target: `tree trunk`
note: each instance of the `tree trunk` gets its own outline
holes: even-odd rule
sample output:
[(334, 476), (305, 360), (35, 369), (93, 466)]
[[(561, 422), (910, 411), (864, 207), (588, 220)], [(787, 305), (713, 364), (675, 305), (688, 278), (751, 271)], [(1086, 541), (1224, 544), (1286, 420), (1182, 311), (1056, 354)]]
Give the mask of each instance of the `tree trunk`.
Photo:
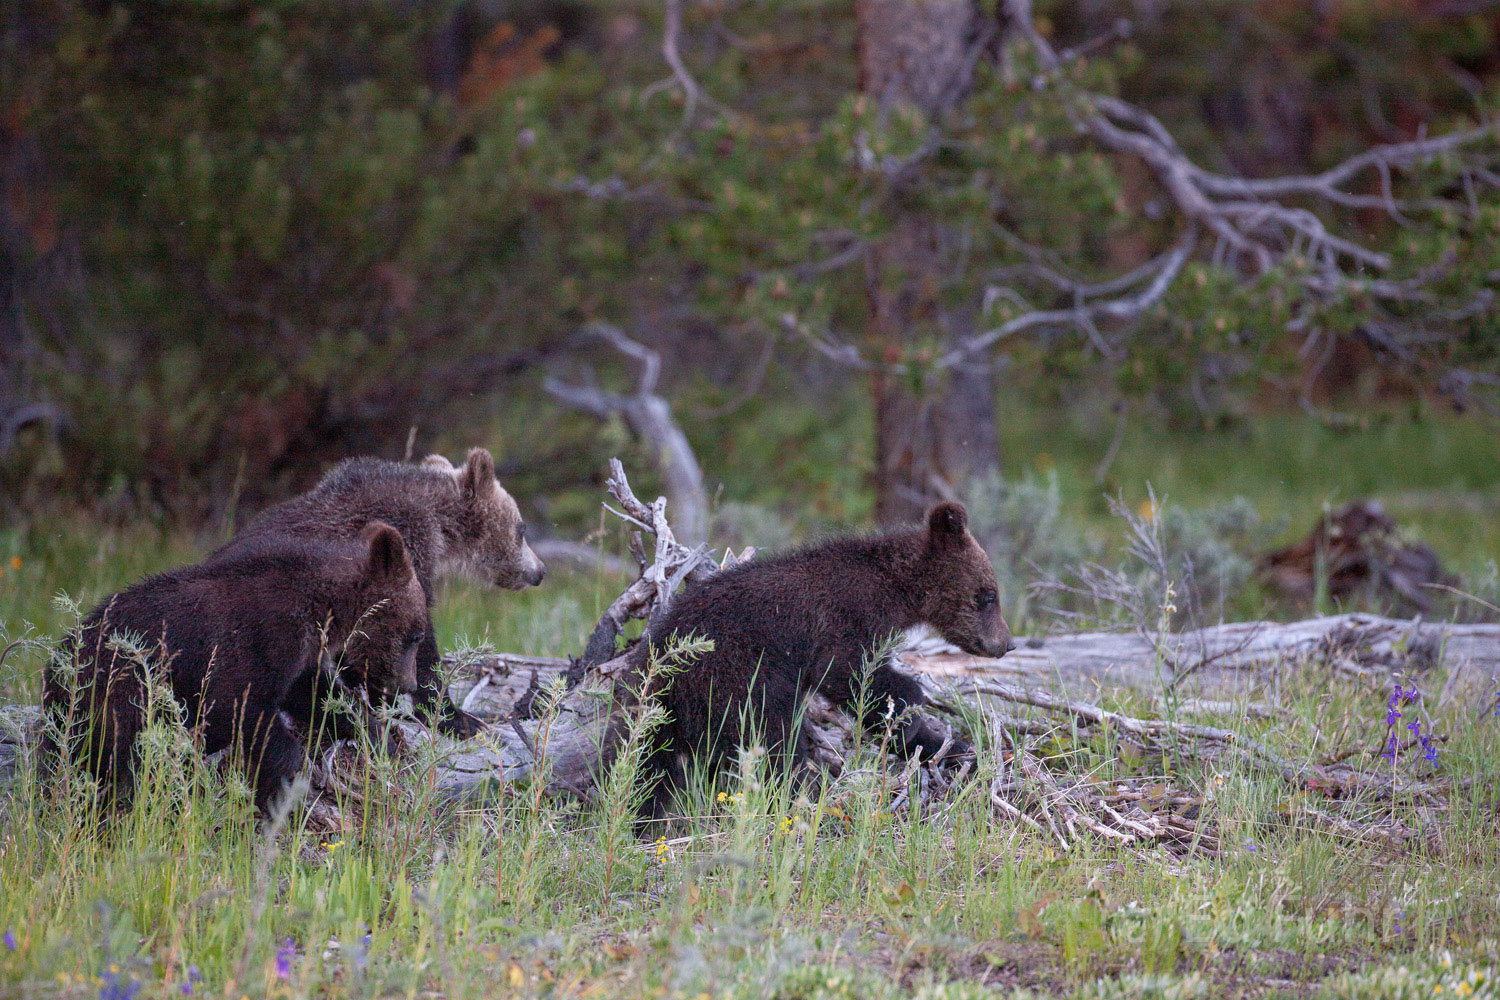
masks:
[(990, 367), (977, 365), (948, 372), (915, 388), (901, 376), (878, 372), (871, 376), (876, 425), (876, 518), (882, 524), (917, 523), (931, 503), (940, 499), (961, 499), (968, 481), (999, 469), (1000, 455), (994, 408), (994, 386)]
[(43, 58), (54, 29), (39, 4), (18, 3), (0, 15), (0, 46), (14, 62), (0, 69), (0, 92), (6, 93), (0, 127), (0, 456), (4, 456), (14, 432), (29, 422), (27, 411), (37, 409), (29, 378), (38, 346), (27, 330), (26, 308), (48, 297), (46, 261), (60, 241), (56, 201), (51, 186), (41, 138), (28, 124), (29, 115), (27, 68)]
[[(999, 450), (995, 427), (991, 371), (987, 364), (978, 363), (958, 371), (920, 376), (875, 372), (871, 384), (875, 414), (876, 517), (882, 524), (917, 521), (931, 501), (961, 495), (969, 478), (999, 468)], [(975, 48), (992, 29), (974, 0), (860, 0), (857, 6), (860, 89), (884, 108), (897, 104), (915, 105), (935, 122), (964, 98), (969, 88)], [(929, 216), (915, 209), (901, 211), (891, 231), (873, 248), (869, 260), (867, 345), (870, 355), (887, 364), (906, 361), (924, 344), (937, 347), (952, 339), (963, 325), (943, 308), (941, 294), (950, 258), (941, 227)]]

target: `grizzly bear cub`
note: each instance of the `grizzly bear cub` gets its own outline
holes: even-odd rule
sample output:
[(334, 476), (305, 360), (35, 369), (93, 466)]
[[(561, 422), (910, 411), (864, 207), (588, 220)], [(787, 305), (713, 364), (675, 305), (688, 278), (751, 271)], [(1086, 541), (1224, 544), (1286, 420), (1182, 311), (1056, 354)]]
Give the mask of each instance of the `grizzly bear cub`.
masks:
[[(43, 703), (73, 758), (99, 780), (106, 804), (126, 808), (133, 795), (137, 734), (146, 725), (147, 679), (142, 660), (167, 683), (208, 753), (235, 746), (252, 778), (256, 805), (264, 814), (302, 765), (305, 750), (294, 726), (310, 732), (319, 699), (336, 681), (387, 693), (414, 689), (417, 651), (428, 624), (426, 600), (401, 535), (390, 525), (372, 521), (356, 540), (276, 539), (214, 562), (154, 575), (98, 604), (64, 643), (45, 673)], [(44, 765), (55, 764), (58, 745), (50, 739), (43, 749)], [(122, 639), (137, 645), (135, 656), (122, 647)]]
[[(404, 538), (430, 611), (434, 600), (433, 585), (437, 576), (464, 575), (483, 583), (518, 590), (541, 583), (546, 568), (526, 541), (522, 519), (515, 501), (497, 482), (491, 452), (475, 447), (462, 467), (455, 467), (440, 456), (430, 456), (419, 465), (365, 457), (347, 460), (332, 468), (312, 490), (264, 510), (210, 558), (210, 562), (233, 557), (270, 537), (353, 538), (370, 519), (379, 519), (396, 527)], [(429, 619), (417, 654), (415, 708), (436, 713), (440, 730), (459, 737), (473, 736), (481, 727), (479, 720), (453, 705), (442, 687), (436, 670), (439, 658), (435, 634)]]
[(968, 532), (966, 510), (959, 504), (944, 502), (931, 510), (926, 525), (873, 537), (839, 539), (790, 554), (753, 560), (709, 577), (678, 594), (660, 621), (652, 624), (635, 657), (637, 671), (645, 666), (646, 648), (664, 649), (673, 636), (713, 640), (714, 648), (678, 672), (652, 684), (668, 717), (654, 733), (644, 775), (655, 782), (643, 810), (660, 818), (685, 779), (686, 757), (710, 768), (722, 768), (750, 726), (779, 764), (799, 769), (802, 758), (796, 719), (805, 695), (816, 690), (850, 711), (863, 704), (866, 724), (879, 725), (892, 712), (902, 752), (933, 757), (942, 746), (942, 733), (925, 718), (902, 714), (926, 701), (919, 683), (884, 659), (864, 670), (873, 651), (894, 634), (924, 622), (964, 650), (977, 655), (1002, 656), (1013, 644), (999, 607), (996, 577), (987, 555)]

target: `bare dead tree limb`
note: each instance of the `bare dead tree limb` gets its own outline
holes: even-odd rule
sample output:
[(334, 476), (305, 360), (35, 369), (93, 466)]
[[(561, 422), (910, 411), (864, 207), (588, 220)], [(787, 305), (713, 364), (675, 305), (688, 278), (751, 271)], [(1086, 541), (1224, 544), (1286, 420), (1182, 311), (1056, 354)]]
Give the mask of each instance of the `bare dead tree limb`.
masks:
[(585, 668), (597, 667), (614, 656), (617, 639), (629, 620), (644, 620), (665, 609), (672, 595), (681, 584), (709, 574), (722, 567), (753, 556), (753, 550), (748, 549), (737, 557), (726, 551), (722, 560), (715, 562), (704, 545), (690, 547), (679, 542), (666, 517), (667, 498), (659, 498), (648, 506), (635, 496), (619, 459), (611, 459), (606, 489), (621, 507), (620, 516), (652, 533), (655, 541), (655, 556), (649, 565), (643, 565), (640, 577), (623, 591), (605, 611), (588, 640), (581, 662)]
[(1017, 316), (998, 327), (968, 339), (939, 359), (938, 366), (946, 368), (956, 366), (972, 355), (985, 351), (1000, 341), (1035, 328), (1053, 326), (1078, 326), (1106, 321), (1122, 321), (1139, 317), (1161, 300), (1190, 258), (1198, 240), (1198, 226), (1189, 224), (1172, 248), (1143, 269), (1133, 272), (1141, 278), (1149, 276), (1151, 280), (1137, 294), (1101, 301), (1081, 303), (1069, 309), (1033, 311)]
[(708, 499), (700, 466), (690, 442), (673, 416), (670, 403), (655, 392), (661, 369), (660, 354), (625, 335), (619, 328), (607, 323), (594, 323), (585, 329), (585, 334), (605, 341), (614, 349), (639, 363), (641, 370), (636, 390), (628, 395), (613, 393), (592, 385), (575, 385), (550, 376), (544, 380), (543, 389), (557, 401), (605, 421), (618, 415), (637, 437), (649, 445), (673, 506), (680, 535), (694, 545), (705, 540), (708, 526)]
[(664, 0), (663, 9), (664, 14), (661, 53), (671, 72), (672, 76), (647, 86), (642, 92), (642, 98), (647, 99), (674, 83), (683, 90), (685, 108), (681, 124), (678, 131), (679, 135), (693, 124), (695, 114), (700, 104), (713, 106), (715, 102), (706, 94), (690, 72), (681, 53), (684, 0)]
[(27, 427), (40, 424), (49, 424), (55, 436), (64, 423), (62, 414), (50, 403), (39, 403), (21, 404), (0, 417), (0, 457), (6, 455), (10, 450), (18, 433)]
[[(1382, 276), (1394, 266), (1390, 255), (1332, 230), (1314, 207), (1383, 211), (1401, 225), (1411, 225), (1415, 213), (1453, 210), (1474, 218), (1480, 190), (1500, 191), (1500, 172), (1494, 165), (1497, 130), (1495, 122), (1441, 136), (1371, 147), (1320, 173), (1260, 179), (1234, 177), (1203, 168), (1189, 158), (1157, 116), (1122, 99), (1073, 88), (1062, 70), (1083, 52), (1129, 32), (1128, 24), (1074, 49), (1059, 51), (1035, 28), (1032, 0), (1003, 0), (1005, 18), (1033, 52), (1040, 68), (1032, 87), (1064, 91), (1065, 105), (1081, 133), (1105, 150), (1135, 158), (1151, 169), (1184, 224), (1175, 245), (1118, 278), (1090, 282), (1064, 275), (1035, 248), (1019, 247), (1031, 262), (997, 272), (984, 293), (985, 305), (1007, 299), (1021, 311), (998, 325), (960, 341), (938, 359), (936, 368), (952, 368), (1014, 336), (1051, 330), (1075, 330), (1107, 358), (1117, 356), (1120, 332), (1160, 303), (1207, 236), (1214, 261), (1259, 276), (1291, 258), (1298, 263), (1288, 274), (1306, 300), (1315, 305), (1357, 296), (1371, 313), (1363, 335), (1382, 353), (1412, 367), (1426, 363), (1417, 350), (1442, 340), (1435, 323), (1459, 323), (1493, 307), (1497, 292), (1488, 286), (1460, 301), (1451, 301), (1437, 289), (1450, 263), (1401, 280)], [(905, 363), (865, 357), (857, 347), (788, 313), (781, 325), (823, 356), (851, 370), (906, 373)], [(1463, 188), (1463, 197), (1397, 197), (1393, 178), (1441, 161)], [(1073, 299), (1071, 307), (1037, 308), (1006, 282), (1016, 278), (1037, 281)], [(1490, 387), (1481, 377), (1445, 376), (1443, 384), (1468, 406), (1474, 386)], [(904, 177), (943, 143), (942, 136), (934, 133), (898, 172)], [(1403, 305), (1427, 305), (1420, 322), (1406, 323), (1386, 309)], [(831, 270), (858, 257), (852, 248), (825, 261)], [(856, 148), (856, 157), (868, 169), (891, 167)], [(1350, 188), (1371, 176), (1378, 184), (1378, 194)], [(792, 271), (800, 279), (822, 272), (821, 262)], [(1291, 323), (1307, 322), (1307, 312)]]
[[(1400, 200), (1393, 195), (1391, 176), (1397, 170), (1410, 171), (1434, 160), (1491, 143), (1497, 138), (1494, 124), (1428, 139), (1377, 146), (1318, 174), (1249, 180), (1215, 173), (1196, 165), (1183, 153), (1164, 124), (1145, 110), (1112, 96), (1078, 92), (1071, 94), (1072, 115), (1081, 129), (1110, 151), (1135, 156), (1151, 169), (1192, 230), (1200, 226), (1216, 237), (1220, 246), (1261, 274), (1286, 255), (1298, 254), (1315, 264), (1301, 284), (1309, 293), (1326, 296), (1356, 288), (1379, 298), (1407, 299), (1413, 291), (1367, 276), (1366, 270), (1384, 271), (1392, 267), (1389, 256), (1331, 232), (1314, 211), (1274, 199), (1302, 198), (1343, 207), (1384, 210), (1400, 223), (1409, 224), (1404, 213), (1457, 207), (1453, 201), (1439, 198)], [(986, 350), (1002, 339), (1039, 326), (1070, 324), (1088, 333), (1101, 317), (1096, 310), (1079, 308), (1025, 314), (973, 338), (945, 360), (951, 363), (964, 353)], [(1033, 83), (1038, 88), (1061, 84), (1061, 70), (1067, 61), (1035, 27), (1031, 0), (1004, 0), (1008, 18), (1029, 44), (1044, 72)], [(1475, 163), (1456, 171), (1471, 194), (1477, 182), (1496, 187), (1483, 164)], [(1159, 293), (1122, 301), (1106, 316), (1121, 320), (1160, 298)], [(1354, 194), (1343, 187), (1371, 170), (1381, 181), (1380, 195)], [(1161, 293), (1177, 274), (1162, 266), (1151, 288)], [(1057, 285), (1055, 274), (1042, 277)]]
[(683, 88), (687, 105), (684, 116), (690, 120), (700, 97), (700, 90), (682, 59), (679, 48), (681, 33), (683, 0), (665, 0), (665, 21), (662, 46), (662, 53), (679, 85)]

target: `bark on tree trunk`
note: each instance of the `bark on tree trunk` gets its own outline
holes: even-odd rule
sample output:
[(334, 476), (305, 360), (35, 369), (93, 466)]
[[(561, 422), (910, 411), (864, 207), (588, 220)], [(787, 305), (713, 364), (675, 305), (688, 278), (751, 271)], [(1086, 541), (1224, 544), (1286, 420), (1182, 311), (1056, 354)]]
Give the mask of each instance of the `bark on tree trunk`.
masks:
[[(968, 479), (999, 467), (999, 450), (995, 429), (991, 372), (986, 365), (980, 364), (929, 378), (875, 372), (871, 385), (875, 414), (876, 517), (884, 524), (916, 521), (932, 501), (961, 494)], [(983, 44), (983, 32), (993, 30), (975, 0), (860, 0), (857, 7), (859, 73), (862, 92), (885, 107), (898, 103), (914, 105), (935, 120), (956, 105), (968, 92), (976, 45)], [(915, 209), (901, 215), (890, 233), (871, 250), (868, 277), (869, 322), (866, 336), (870, 355), (892, 364), (923, 342), (940, 345), (960, 331), (958, 318), (945, 311), (941, 298), (946, 260), (944, 233), (933, 218)]]
[(917, 523), (931, 503), (940, 499), (960, 499), (967, 482), (999, 469), (1000, 453), (995, 421), (993, 377), (989, 366), (960, 367), (915, 389), (901, 377), (879, 372), (871, 376), (876, 424), (876, 518), (882, 524)]

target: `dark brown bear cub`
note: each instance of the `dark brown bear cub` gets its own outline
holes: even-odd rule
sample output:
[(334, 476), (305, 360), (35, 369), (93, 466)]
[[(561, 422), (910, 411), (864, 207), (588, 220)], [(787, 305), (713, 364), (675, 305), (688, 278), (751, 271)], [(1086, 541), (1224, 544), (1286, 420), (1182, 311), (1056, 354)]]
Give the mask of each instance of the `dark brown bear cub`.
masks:
[[(135, 739), (146, 723), (147, 680), (140, 659), (120, 649), (118, 639), (130, 638), (183, 706), (188, 726), (199, 731), (206, 754), (235, 746), (251, 775), (257, 805), (264, 813), (302, 765), (305, 751), (293, 723), (306, 731), (335, 671), (345, 682), (379, 692), (413, 689), (417, 652), (427, 625), (426, 600), (399, 532), (389, 525), (373, 521), (355, 541), (269, 539), (230, 558), (155, 575), (109, 598), (92, 610), (58, 653), (77, 667), (71, 684), (56, 663), (49, 665), (44, 684), (43, 706), (68, 741), (68, 752), (99, 780), (106, 800), (127, 807), (134, 791)], [(57, 749), (44, 747), (44, 762)]]
[[(485, 448), (475, 448), (462, 467), (456, 467), (440, 456), (430, 456), (419, 465), (364, 457), (347, 460), (332, 468), (311, 491), (268, 508), (251, 521), (237, 536), (210, 557), (210, 562), (233, 557), (271, 537), (353, 539), (370, 519), (383, 520), (401, 531), (430, 610), (435, 577), (461, 575), (491, 585), (517, 590), (541, 583), (546, 567), (527, 544), (517, 504), (496, 480), (493, 458)], [(415, 707), (437, 713), (440, 728), (456, 736), (472, 736), (481, 729), (479, 721), (453, 705), (441, 688), (436, 669), (439, 657), (435, 635), (429, 620), (418, 655)]]
[[(895, 717), (926, 700), (917, 681), (885, 661), (874, 665), (866, 679), (864, 666), (872, 651), (894, 634), (925, 622), (962, 649), (976, 655), (999, 656), (1011, 649), (1011, 636), (999, 608), (996, 578), (988, 557), (967, 530), (967, 513), (961, 505), (946, 502), (931, 510), (926, 525), (874, 537), (836, 540), (791, 554), (757, 560), (723, 571), (682, 592), (648, 633), (649, 644), (660, 650), (675, 636), (714, 640), (714, 649), (660, 683), (659, 698), (669, 717), (654, 733), (655, 744), (646, 762), (646, 778), (656, 780), (646, 809), (660, 817), (685, 778), (684, 761), (689, 755), (708, 767), (721, 767), (741, 741), (741, 717), (758, 732), (772, 758), (794, 767), (802, 760), (795, 720), (806, 694), (816, 690), (851, 711), (863, 699), (867, 724), (878, 725), (893, 708)], [(931, 757), (941, 748), (941, 734), (921, 717), (904, 720), (898, 731), (903, 751)]]

